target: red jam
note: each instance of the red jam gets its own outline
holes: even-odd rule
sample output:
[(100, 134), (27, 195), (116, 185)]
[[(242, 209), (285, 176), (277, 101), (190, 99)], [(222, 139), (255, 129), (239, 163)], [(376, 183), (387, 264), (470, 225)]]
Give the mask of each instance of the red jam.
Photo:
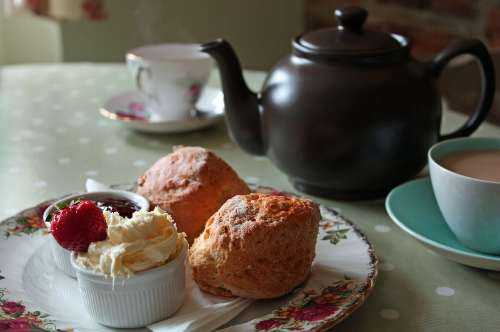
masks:
[(124, 199), (106, 198), (108, 199), (102, 199), (95, 203), (101, 208), (105, 208), (112, 212), (119, 212), (120, 216), (130, 218), (134, 212), (140, 210), (140, 207), (134, 203), (128, 200)]

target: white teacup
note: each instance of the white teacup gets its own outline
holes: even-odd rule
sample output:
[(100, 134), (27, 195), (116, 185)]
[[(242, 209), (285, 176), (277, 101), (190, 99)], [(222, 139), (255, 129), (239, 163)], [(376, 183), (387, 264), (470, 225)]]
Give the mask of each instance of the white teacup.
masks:
[(447, 140), (433, 146), (428, 152), (429, 169), (433, 190), (439, 207), (446, 222), (459, 241), (470, 248), (482, 252), (494, 254), (500, 254), (500, 182), (489, 181), (462, 175), (444, 167), (444, 166), (439, 162), (451, 154), (466, 151), (500, 150), (500, 139), (496, 138), (462, 138)]
[(213, 61), (207, 54), (201, 52), (198, 44), (161, 44), (140, 47), (127, 52), (126, 59), (129, 71), (135, 80), (138, 88), (144, 95), (146, 102), (146, 106), (152, 114), (151, 120), (164, 120), (168, 121), (185, 119), (195, 115), (194, 107), (202, 91), (208, 80)]

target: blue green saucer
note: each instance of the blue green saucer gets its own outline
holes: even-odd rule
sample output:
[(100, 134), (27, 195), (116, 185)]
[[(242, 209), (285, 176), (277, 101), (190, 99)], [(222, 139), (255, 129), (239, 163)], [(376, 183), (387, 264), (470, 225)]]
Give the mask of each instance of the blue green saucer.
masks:
[(386, 210), (396, 225), (420, 242), (429, 249), (453, 261), (469, 266), (491, 270), (500, 271), (500, 256), (481, 253), (468, 248), (460, 243), (448, 227), (440, 211), (435, 198), (429, 177), (415, 180), (402, 184), (391, 191), (387, 197), (386, 202)]

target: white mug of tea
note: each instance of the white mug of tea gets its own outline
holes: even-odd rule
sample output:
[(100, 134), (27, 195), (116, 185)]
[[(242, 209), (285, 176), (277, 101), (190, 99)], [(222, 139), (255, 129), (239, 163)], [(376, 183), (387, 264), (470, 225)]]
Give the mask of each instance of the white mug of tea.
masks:
[(126, 55), (127, 65), (130, 73), (134, 79), (138, 88), (145, 98), (146, 106), (152, 114), (151, 120), (157, 120), (172, 121), (185, 119), (195, 115), (195, 105), (202, 91), (208, 80), (213, 61), (207, 54), (200, 52), (199, 44), (160, 44), (140, 47), (129, 51)]
[(500, 254), (500, 139), (475, 137), (451, 139), (434, 145), (429, 151), (428, 156), (430, 176), (434, 193), (441, 212), (446, 222), (459, 241), (470, 248), (478, 251), (493, 254)]

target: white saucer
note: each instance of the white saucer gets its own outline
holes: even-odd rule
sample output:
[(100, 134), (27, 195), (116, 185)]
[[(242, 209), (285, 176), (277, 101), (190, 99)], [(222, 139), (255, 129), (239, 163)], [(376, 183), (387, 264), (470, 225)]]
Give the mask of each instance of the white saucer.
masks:
[(203, 91), (196, 105), (196, 116), (187, 119), (171, 121), (159, 120), (152, 120), (151, 113), (145, 106), (144, 99), (139, 91), (130, 91), (122, 93), (111, 98), (100, 108), (100, 114), (109, 119), (120, 122), (130, 128), (138, 131), (150, 133), (179, 133), (192, 131), (212, 126), (224, 117), (224, 104), (222, 90), (213, 88), (206, 87)]

